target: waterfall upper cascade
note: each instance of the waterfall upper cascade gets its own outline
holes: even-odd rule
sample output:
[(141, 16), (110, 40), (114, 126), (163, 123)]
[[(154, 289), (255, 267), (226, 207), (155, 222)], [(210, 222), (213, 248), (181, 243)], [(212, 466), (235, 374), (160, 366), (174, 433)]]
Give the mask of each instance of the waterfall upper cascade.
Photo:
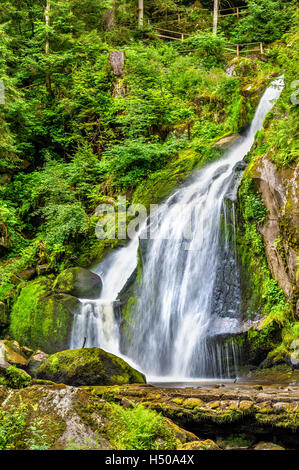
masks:
[[(261, 129), (265, 117), (278, 98), (283, 87), (283, 78), (277, 78), (266, 90), (261, 99), (250, 127), (244, 137), (228, 151), (224, 157), (200, 169), (187, 184), (180, 188), (161, 205), (150, 220), (150, 225), (155, 227), (153, 238), (142, 242), (142, 254), (143, 273), (130, 341), (123, 344), (127, 362), (135, 363), (147, 375), (179, 378), (194, 377), (226, 377), (235, 374), (238, 360), (238, 348), (231, 343), (218, 344), (216, 339), (238, 331), (240, 298), (236, 258), (234, 199), (240, 178), (236, 178), (236, 169), (253, 144), (256, 132)], [(75, 317), (70, 348), (81, 347), (86, 336), (86, 347), (97, 346), (121, 356), (119, 326), (113, 312), (113, 303), (137, 264), (137, 251), (140, 232), (128, 245), (115, 251), (94, 269), (102, 277), (104, 286), (101, 299), (94, 301), (82, 299), (82, 309)], [(221, 220), (227, 223), (229, 218), (232, 229), (231, 234), (221, 238)]]

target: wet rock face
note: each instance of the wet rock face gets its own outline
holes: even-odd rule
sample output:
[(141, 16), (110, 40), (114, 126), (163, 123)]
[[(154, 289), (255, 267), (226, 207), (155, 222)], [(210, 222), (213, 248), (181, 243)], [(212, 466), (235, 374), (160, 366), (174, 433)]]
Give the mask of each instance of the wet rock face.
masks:
[(65, 270), (59, 275), (54, 283), (53, 287), (56, 292), (67, 294), (71, 295), (78, 298), (95, 299), (99, 298), (101, 293), (102, 287), (102, 282), (100, 277), (96, 274), (88, 270), (83, 268), (76, 267), (74, 268), (70, 268)]
[(296, 208), (298, 207), (297, 176), (298, 168), (277, 169), (265, 154), (256, 164), (253, 171), (253, 177), (257, 183), (265, 205), (269, 212), (269, 215), (266, 222), (261, 228), (261, 232), (263, 236), (268, 264), (272, 275), (289, 299), (296, 295), (296, 278), (298, 247), (298, 236), (299, 216)]
[(49, 356), (38, 369), (36, 374), (38, 379), (49, 380), (58, 383), (63, 383), (76, 386), (85, 385), (104, 385), (134, 383), (145, 383), (145, 376), (131, 367), (122, 359), (99, 348), (87, 348), (85, 349), (80, 349), (63, 351)]

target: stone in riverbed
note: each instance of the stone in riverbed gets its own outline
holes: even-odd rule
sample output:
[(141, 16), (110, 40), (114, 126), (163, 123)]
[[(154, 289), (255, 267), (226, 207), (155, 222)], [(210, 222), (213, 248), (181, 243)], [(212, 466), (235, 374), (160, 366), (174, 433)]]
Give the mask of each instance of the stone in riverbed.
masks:
[(54, 283), (54, 290), (61, 293), (69, 294), (73, 296), (78, 298), (95, 299), (99, 298), (101, 293), (102, 287), (102, 282), (100, 277), (96, 274), (84, 268), (75, 267), (64, 270), (59, 275)]
[(260, 442), (254, 446), (253, 450), (271, 450), (269, 451), (276, 450), (286, 450), (283, 447), (273, 443), (269, 442)]
[(182, 450), (222, 450), (215, 442), (209, 439), (202, 441), (199, 440), (190, 442), (184, 444), (177, 449)]
[(105, 385), (137, 383), (146, 383), (144, 375), (130, 366), (122, 359), (99, 348), (86, 348), (84, 349), (68, 350), (59, 352), (48, 357), (37, 371), (37, 378), (65, 384), (77, 386), (88, 385)]

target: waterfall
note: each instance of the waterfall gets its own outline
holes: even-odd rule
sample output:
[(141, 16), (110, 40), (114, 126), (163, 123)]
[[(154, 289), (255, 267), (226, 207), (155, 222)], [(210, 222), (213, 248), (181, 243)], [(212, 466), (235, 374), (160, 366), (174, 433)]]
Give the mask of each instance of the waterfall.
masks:
[[(222, 158), (202, 168), (185, 184), (160, 205), (147, 224), (154, 236), (147, 240), (142, 240), (142, 258), (143, 272), (138, 301), (130, 334), (130, 341), (123, 341), (123, 352), (149, 376), (194, 377), (219, 377), (235, 375), (238, 358), (238, 347), (231, 341), (217, 341), (237, 331), (239, 327), (239, 289), (236, 268), (235, 196), (240, 178), (236, 178), (236, 169), (253, 144), (256, 131), (261, 129), (265, 117), (279, 96), (283, 86), (283, 78), (277, 78), (263, 94), (248, 132)], [(76, 315), (73, 327), (71, 347), (81, 347), (85, 336), (89, 346), (99, 346), (120, 356), (118, 319), (114, 319), (112, 304), (136, 266), (136, 254), (139, 241), (137, 236), (128, 245), (113, 252), (94, 271), (102, 275), (104, 286), (102, 296), (98, 301), (82, 300), (82, 311)], [(221, 242), (221, 218), (233, 227)]]

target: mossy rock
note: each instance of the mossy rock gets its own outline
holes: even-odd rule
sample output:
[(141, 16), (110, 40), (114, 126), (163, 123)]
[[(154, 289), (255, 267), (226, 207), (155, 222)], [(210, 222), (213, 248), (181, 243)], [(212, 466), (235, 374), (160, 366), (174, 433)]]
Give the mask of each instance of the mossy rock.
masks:
[(18, 343), (17, 341), (13, 341), (4, 340), (0, 341), (0, 357), (3, 357), (3, 359), (12, 365), (15, 365), (22, 368), (26, 366), (28, 362), (27, 360), (22, 353), (21, 348)]
[(130, 366), (122, 359), (99, 348), (85, 348), (87, 349), (66, 350), (52, 355), (38, 368), (37, 375), (37, 379), (49, 380), (58, 383), (77, 386), (88, 385), (119, 385), (131, 383), (146, 383), (144, 375)]
[(221, 448), (213, 441), (209, 439), (202, 441), (199, 440), (186, 443), (179, 447), (179, 450), (221, 450)]
[(17, 340), (20, 344), (36, 349), (40, 349), (48, 353), (53, 353), (57, 351), (67, 349), (69, 342), (74, 314), (80, 307), (80, 303), (78, 299), (69, 295), (53, 293), (51, 281), (45, 279), (37, 279), (26, 284), (23, 288), (12, 309), (10, 331), (13, 338)]
[(74, 267), (65, 270), (59, 275), (54, 283), (53, 287), (56, 292), (64, 293), (69, 294), (78, 298), (95, 299), (99, 298), (101, 293), (102, 287), (102, 282), (100, 277), (96, 274), (86, 269), (78, 267)]
[(7, 368), (0, 368), (0, 385), (3, 385), (9, 388), (18, 389), (24, 388), (24, 387), (28, 386), (31, 381), (31, 376), (26, 372), (14, 366), (11, 366)]
[(277, 451), (285, 450), (285, 448), (281, 446), (271, 442), (260, 442), (254, 446), (253, 450), (260, 450), (264, 451), (267, 450), (274, 451), (279, 450)]

